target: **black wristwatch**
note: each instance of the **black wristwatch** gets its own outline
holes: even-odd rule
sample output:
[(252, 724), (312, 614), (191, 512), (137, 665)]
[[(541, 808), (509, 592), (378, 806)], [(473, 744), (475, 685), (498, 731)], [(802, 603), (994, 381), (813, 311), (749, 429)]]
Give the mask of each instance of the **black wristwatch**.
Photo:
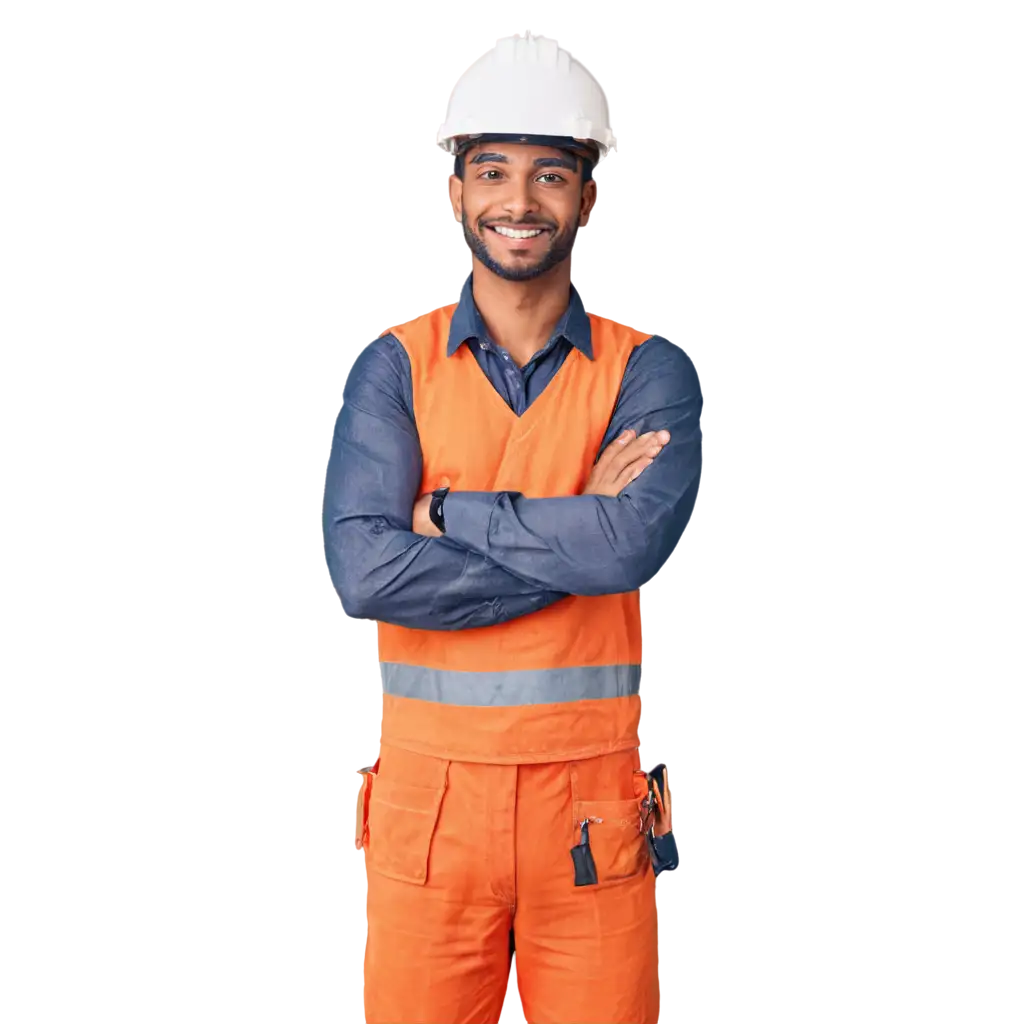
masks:
[(429, 518), (438, 529), (444, 534), (445, 532), (445, 524), (443, 510), (443, 502), (450, 489), (449, 487), (443, 487), (433, 491), (429, 509)]

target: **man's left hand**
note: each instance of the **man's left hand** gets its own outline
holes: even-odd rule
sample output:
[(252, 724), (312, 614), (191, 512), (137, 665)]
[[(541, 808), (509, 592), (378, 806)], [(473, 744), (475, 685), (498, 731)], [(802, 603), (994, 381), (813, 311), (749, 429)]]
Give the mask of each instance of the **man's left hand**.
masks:
[(429, 516), (429, 510), (433, 492), (429, 492), (419, 497), (413, 507), (412, 518), (412, 531), (418, 534), (429, 537), (438, 537), (442, 535)]

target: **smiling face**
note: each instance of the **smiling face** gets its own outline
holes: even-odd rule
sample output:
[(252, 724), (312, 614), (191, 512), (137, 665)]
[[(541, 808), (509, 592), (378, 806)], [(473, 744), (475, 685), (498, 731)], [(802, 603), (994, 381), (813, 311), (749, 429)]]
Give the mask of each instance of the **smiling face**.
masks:
[(468, 149), (463, 155), (463, 177), (450, 177), (450, 197), (456, 218), (461, 221), (467, 243), (475, 256), (488, 269), (506, 280), (523, 281), (538, 277), (566, 259), (571, 252), (578, 227), (586, 224), (597, 196), (594, 180), (583, 181), (583, 162), (564, 150), (519, 143), (485, 142)]

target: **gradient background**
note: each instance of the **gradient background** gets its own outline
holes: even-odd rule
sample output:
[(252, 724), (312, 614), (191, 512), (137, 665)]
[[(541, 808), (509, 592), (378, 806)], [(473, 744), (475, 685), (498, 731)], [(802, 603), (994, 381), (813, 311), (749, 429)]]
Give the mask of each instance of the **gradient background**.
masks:
[[(495, 31), (568, 20), (1020, 20), (1017, 11), (756, 9), (606, 10), (0, 10), (0, 1024), (355, 1022), (356, 861), (348, 855), (348, 765), (373, 750), (373, 628), (342, 626), (317, 565), (317, 462), (345, 357), (386, 319), (453, 295), (462, 255), (444, 216), (444, 167), (429, 153), (429, 125), (447, 81)], [(647, 755), (676, 758), (688, 862), (680, 880), (663, 888), (663, 1022), (1015, 1021), (1024, 1019), (1024, 891), (1012, 868), (1024, 830), (1024, 695), (1016, 489), (998, 485), (1011, 461), (990, 461), (985, 515), (973, 510), (901, 574), (878, 543), (852, 562), (868, 568), (826, 597), (813, 579), (780, 576), (777, 536), (731, 575), (713, 558), (699, 594), (670, 573), (650, 602), (651, 693), (644, 741)], [(595, 302), (655, 325), (708, 329), (833, 328), (1000, 328), (1020, 340), (1024, 195), (1020, 172), (937, 174), (895, 187), (890, 176), (669, 172), (652, 182), (627, 173), (608, 180), (605, 213), (580, 261), (580, 279)], [(741, 353), (719, 363), (726, 387), (763, 333), (696, 337), (713, 360), (716, 336)], [(858, 532), (849, 523), (786, 565), (814, 565)], [(921, 570), (953, 536), (962, 541), (944, 579), (927, 587)], [(998, 511), (1003, 530), (983, 573), (977, 553)], [(766, 421), (750, 406), (728, 422), (751, 433)], [(819, 487), (802, 511), (834, 507), (839, 493)], [(898, 551), (914, 531), (905, 514), (887, 536)], [(754, 484), (724, 459), (717, 479)], [(951, 359), (965, 361), (972, 337), (957, 334)], [(747, 510), (758, 487), (722, 500)], [(822, 480), (802, 462), (794, 485)], [(1008, 439), (1004, 419), (978, 437)], [(741, 517), (719, 550), (746, 536)]]

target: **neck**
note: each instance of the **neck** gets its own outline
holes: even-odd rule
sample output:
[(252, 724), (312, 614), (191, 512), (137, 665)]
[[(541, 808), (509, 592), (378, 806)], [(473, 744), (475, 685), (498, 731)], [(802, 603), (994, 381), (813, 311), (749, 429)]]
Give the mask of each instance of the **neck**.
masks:
[(527, 281), (509, 281), (494, 274), (474, 257), (473, 264), (473, 298), (492, 339), (506, 349), (518, 365), (522, 366), (547, 343), (556, 324), (568, 306), (570, 294), (570, 260), (566, 258), (540, 277)]

